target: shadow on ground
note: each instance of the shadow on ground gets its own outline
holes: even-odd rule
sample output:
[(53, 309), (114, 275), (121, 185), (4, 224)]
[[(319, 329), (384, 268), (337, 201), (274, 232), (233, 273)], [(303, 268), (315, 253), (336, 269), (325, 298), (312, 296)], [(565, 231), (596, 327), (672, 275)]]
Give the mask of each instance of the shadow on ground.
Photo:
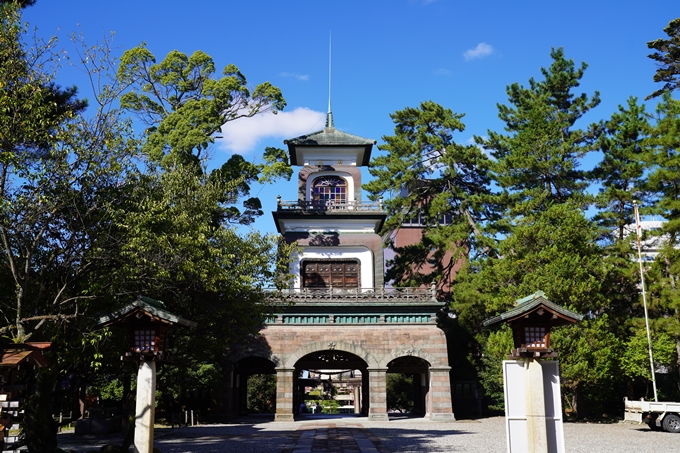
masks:
[[(276, 423), (272, 415), (259, 415), (243, 417), (229, 424), (219, 425), (204, 425), (189, 427), (155, 429), (155, 446), (163, 453), (221, 453), (225, 452), (244, 453), (289, 453), (293, 451), (300, 436), (305, 430), (315, 429), (330, 425), (347, 428), (351, 431), (361, 429), (365, 434), (381, 452), (418, 451), (438, 452), (451, 451), (433, 443), (433, 438), (444, 434), (465, 436), (475, 434), (464, 430), (460, 424), (438, 424), (438, 429), (428, 429), (428, 421), (403, 415), (390, 416), (390, 421), (394, 420), (394, 424), (368, 422), (366, 417), (353, 415), (319, 414), (304, 414), (292, 422)], [(123, 435), (89, 436), (76, 436), (72, 434), (59, 434), (59, 447), (65, 450), (73, 450), (80, 453), (96, 450), (107, 444), (122, 445)], [(411, 423), (419, 424), (416, 429)]]

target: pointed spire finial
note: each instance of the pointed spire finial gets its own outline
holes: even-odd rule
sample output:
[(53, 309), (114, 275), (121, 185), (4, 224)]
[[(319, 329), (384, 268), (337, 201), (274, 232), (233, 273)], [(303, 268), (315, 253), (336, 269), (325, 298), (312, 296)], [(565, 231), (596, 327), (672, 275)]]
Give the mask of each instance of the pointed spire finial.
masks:
[(332, 71), (331, 73), (332, 63), (332, 32), (329, 32), (329, 80), (328, 103), (328, 110), (325, 128), (334, 128), (333, 117), (331, 107), (331, 77)]

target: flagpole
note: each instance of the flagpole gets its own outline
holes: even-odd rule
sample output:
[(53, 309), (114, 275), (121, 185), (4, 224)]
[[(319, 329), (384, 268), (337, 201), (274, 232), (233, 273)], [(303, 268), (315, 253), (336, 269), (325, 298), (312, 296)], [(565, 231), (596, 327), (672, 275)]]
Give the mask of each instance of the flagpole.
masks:
[(634, 200), (634, 209), (636, 226), (638, 253), (643, 302), (645, 319), (646, 331), (647, 335), (650, 366), (654, 395), (654, 401), (657, 402), (657, 391), (653, 358), (651, 337), (649, 325), (644, 277), (642, 256), (641, 251), (641, 228), (638, 208), (636, 203)]

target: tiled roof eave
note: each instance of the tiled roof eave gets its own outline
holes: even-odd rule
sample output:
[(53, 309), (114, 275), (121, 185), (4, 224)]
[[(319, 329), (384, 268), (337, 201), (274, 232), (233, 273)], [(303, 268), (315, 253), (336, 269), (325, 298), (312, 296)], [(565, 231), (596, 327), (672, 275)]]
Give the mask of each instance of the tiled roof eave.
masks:
[(583, 315), (573, 312), (554, 303), (543, 297), (538, 297), (528, 302), (524, 302), (504, 313), (488, 319), (483, 322), (483, 326), (486, 327), (505, 321), (510, 321), (527, 313), (534, 311), (534, 309), (540, 305), (542, 305), (549, 310), (575, 322), (583, 319)]

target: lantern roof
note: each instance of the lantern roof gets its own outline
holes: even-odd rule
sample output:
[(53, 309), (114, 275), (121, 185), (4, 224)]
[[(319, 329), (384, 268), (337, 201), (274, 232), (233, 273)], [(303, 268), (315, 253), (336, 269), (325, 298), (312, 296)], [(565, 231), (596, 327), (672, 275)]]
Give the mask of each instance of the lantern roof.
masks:
[(553, 314), (550, 324), (556, 326), (570, 323), (574, 323), (583, 319), (583, 315), (571, 311), (552, 302), (546, 298), (543, 291), (538, 291), (533, 294), (524, 298), (515, 301), (515, 307), (504, 313), (488, 319), (483, 322), (483, 326), (486, 327), (503, 322), (510, 323), (519, 319), (524, 318), (540, 310), (545, 310)]
[(40, 368), (48, 366), (48, 362), (42, 353), (42, 350), (48, 349), (52, 343), (44, 342), (28, 342), (30, 343), (8, 344), (0, 347), (0, 367), (5, 368), (15, 368), (24, 363), (28, 362), (33, 364)]
[(139, 295), (135, 301), (115, 312), (100, 318), (98, 324), (99, 327), (105, 327), (117, 324), (122, 324), (139, 318), (142, 316), (146, 316), (156, 321), (168, 324), (173, 324), (181, 325), (186, 327), (195, 328), (198, 324), (188, 320), (172, 313), (168, 311), (162, 301)]

